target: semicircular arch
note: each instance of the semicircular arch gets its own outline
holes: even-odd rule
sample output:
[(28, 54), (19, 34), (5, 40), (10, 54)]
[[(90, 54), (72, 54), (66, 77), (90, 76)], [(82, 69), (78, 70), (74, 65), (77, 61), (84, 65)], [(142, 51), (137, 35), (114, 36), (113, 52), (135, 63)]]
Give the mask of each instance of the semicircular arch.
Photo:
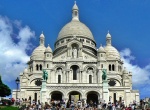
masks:
[(53, 71), (54, 69), (56, 72), (57, 68), (62, 68), (60, 69), (65, 70), (65, 66), (63, 65), (56, 65), (53, 67)]
[(89, 64), (90, 65), (86, 65), (84, 68), (84, 72), (85, 71), (89, 68), (91, 68), (95, 71), (96, 70), (96, 66)]

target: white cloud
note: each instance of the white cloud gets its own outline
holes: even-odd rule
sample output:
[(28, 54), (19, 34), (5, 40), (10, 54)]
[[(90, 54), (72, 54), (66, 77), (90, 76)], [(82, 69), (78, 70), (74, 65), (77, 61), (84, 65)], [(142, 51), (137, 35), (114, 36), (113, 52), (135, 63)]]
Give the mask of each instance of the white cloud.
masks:
[(30, 56), (28, 56), (26, 52), (29, 50), (30, 50), (31, 43), (30, 42), (31, 38), (33, 38), (35, 37), (35, 33), (27, 26), (22, 26), (20, 21), (14, 20), (16, 21), (12, 21), (5, 17), (0, 16), (0, 73), (2, 76), (3, 81), (11, 81), (15, 79), (26, 66), (27, 61), (29, 60)]
[(150, 76), (150, 64), (146, 66), (143, 68), (137, 65), (132, 64), (132, 60), (136, 59), (135, 58), (135, 57), (131, 55), (131, 50), (127, 48), (125, 49), (120, 52), (122, 59), (124, 63), (124, 68), (125, 66), (128, 70), (128, 71), (132, 72), (133, 87), (138, 88), (144, 87), (145, 85), (149, 85), (150, 83), (149, 84)]

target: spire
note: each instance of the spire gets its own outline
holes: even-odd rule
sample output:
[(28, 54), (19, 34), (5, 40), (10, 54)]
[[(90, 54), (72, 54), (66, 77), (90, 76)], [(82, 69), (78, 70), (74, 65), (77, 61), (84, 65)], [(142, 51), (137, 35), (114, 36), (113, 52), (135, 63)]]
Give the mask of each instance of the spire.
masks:
[(40, 36), (40, 45), (44, 46), (45, 44), (45, 37), (43, 33), (43, 30)]
[(111, 45), (111, 36), (109, 32), (109, 29), (108, 32), (106, 36), (106, 45), (108, 45), (106, 46)]
[(79, 21), (79, 14), (78, 9), (79, 11), (77, 4), (76, 6), (76, 2), (75, 0), (74, 5), (72, 9), (72, 20), (76, 20)]

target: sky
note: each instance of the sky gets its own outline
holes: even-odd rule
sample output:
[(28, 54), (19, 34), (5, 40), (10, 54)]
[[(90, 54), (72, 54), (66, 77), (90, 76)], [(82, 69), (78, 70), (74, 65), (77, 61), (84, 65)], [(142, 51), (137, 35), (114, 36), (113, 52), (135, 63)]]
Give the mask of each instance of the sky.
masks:
[[(149, 52), (150, 43), (149, 42), (150, 38), (149, 34), (150, 30), (150, 0), (76, 0), (79, 10), (79, 17), (80, 21), (88, 26), (92, 33), (97, 44), (98, 49), (101, 44), (104, 46), (106, 45), (106, 36), (108, 29), (112, 37), (112, 45), (120, 52), (122, 60), (124, 61), (124, 65), (128, 70), (132, 72), (133, 76), (132, 78), (133, 82), (133, 89), (138, 89), (140, 92), (140, 98), (150, 97), (150, 50)], [(0, 64), (0, 74), (4, 83), (8, 85), (11, 89), (15, 89), (16, 87), (15, 79), (18, 77), (20, 72), (22, 72), (27, 65), (26, 64), (29, 60), (33, 50), (39, 45), (39, 37), (43, 30), (45, 37), (45, 43), (46, 47), (49, 44), (53, 51), (54, 49), (54, 44), (62, 27), (67, 23), (71, 21), (72, 15), (72, 8), (74, 4), (74, 0), (26, 0), (28, 1), (20, 0), (0, 0)]]

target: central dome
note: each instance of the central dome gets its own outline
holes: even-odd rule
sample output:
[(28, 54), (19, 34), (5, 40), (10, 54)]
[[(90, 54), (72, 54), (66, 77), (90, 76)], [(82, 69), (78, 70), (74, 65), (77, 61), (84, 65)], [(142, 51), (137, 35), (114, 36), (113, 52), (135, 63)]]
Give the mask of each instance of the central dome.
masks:
[(94, 41), (94, 38), (89, 28), (84, 24), (79, 21), (75, 20), (72, 20), (72, 21), (68, 23), (63, 27), (59, 33), (58, 38), (57, 40), (70, 36), (77, 35), (75, 36), (80, 36), (88, 38)]
[(94, 41), (94, 38), (90, 30), (86, 25), (79, 21), (79, 17), (78, 8), (76, 4), (77, 3), (75, 3), (72, 10), (72, 18), (71, 22), (67, 23), (61, 30), (58, 35), (57, 41), (58, 40), (68, 37), (76, 36), (85, 37), (89, 39)]

